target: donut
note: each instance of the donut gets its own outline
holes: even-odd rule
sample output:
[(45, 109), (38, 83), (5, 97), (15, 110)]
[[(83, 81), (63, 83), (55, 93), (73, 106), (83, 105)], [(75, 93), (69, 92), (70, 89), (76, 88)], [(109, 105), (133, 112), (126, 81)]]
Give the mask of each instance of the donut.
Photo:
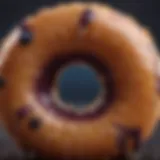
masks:
[[(97, 159), (126, 154), (137, 151), (141, 146), (150, 136), (159, 118), (157, 113), (159, 104), (158, 79), (158, 71), (157, 67), (159, 62), (158, 51), (153, 38), (149, 31), (130, 16), (110, 6), (96, 3), (76, 3), (59, 4), (53, 7), (43, 8), (21, 21), (2, 41), (0, 53), (0, 106), (1, 119), (9, 133), (13, 136), (17, 143), (23, 148), (31, 150), (40, 155), (53, 158), (53, 157), (73, 159), (85, 158), (90, 159)], [(80, 73), (85, 70), (92, 70), (92, 80), (85, 79)], [(68, 82), (64, 82), (64, 74), (70, 75), (71, 68), (75, 68), (74, 72), (75, 76), (71, 77)], [(90, 87), (94, 77), (99, 83), (98, 94), (95, 94), (96, 87)], [(83, 88), (87, 88), (85, 95), (81, 93), (82, 86), (86, 81), (90, 82)], [(64, 99), (62, 92), (67, 92), (68, 100)], [(74, 89), (73, 78), (76, 77), (77, 84)], [(85, 99), (89, 95), (91, 100), (86, 103)], [(71, 96), (67, 91), (73, 91)], [(90, 75), (88, 71), (86, 77)], [(75, 101), (71, 100), (74, 96)]]

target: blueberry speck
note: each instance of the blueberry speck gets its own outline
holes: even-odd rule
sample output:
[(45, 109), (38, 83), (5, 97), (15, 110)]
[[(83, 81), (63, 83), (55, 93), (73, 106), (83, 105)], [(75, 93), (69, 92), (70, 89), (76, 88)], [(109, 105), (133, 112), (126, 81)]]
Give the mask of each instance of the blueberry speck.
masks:
[(141, 130), (138, 128), (129, 128), (122, 126), (118, 126), (120, 132), (119, 133), (118, 140), (117, 138), (118, 149), (122, 152), (120, 153), (125, 153), (127, 149), (127, 144), (129, 139), (132, 138), (130, 139), (134, 140), (134, 145), (133, 147), (135, 148), (133, 148), (136, 152), (139, 149), (142, 143), (141, 138)]
[(22, 45), (26, 45), (30, 43), (32, 40), (32, 34), (26, 26), (21, 26), (22, 32), (20, 38), (20, 42)]
[(0, 88), (3, 88), (5, 84), (5, 82), (4, 78), (0, 76)]
[(28, 115), (30, 110), (28, 107), (24, 107), (20, 109), (19, 109), (16, 114), (17, 114), (18, 119), (22, 119)]
[(80, 19), (80, 23), (81, 27), (85, 27), (86, 26), (93, 20), (94, 16), (93, 11), (89, 9), (86, 9), (82, 14)]
[(41, 125), (41, 120), (40, 120), (36, 118), (32, 118), (29, 122), (28, 125), (30, 129), (34, 130), (38, 129)]

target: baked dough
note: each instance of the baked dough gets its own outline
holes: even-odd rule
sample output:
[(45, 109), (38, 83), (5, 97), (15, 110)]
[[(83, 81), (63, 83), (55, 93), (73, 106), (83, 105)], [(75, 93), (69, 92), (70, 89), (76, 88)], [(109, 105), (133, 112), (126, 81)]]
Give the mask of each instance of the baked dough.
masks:
[[(0, 71), (2, 84), (0, 94), (0, 110), (3, 121), (9, 131), (21, 146), (34, 150), (36, 153), (51, 157), (86, 158), (104, 158), (108, 156), (115, 156), (119, 154), (126, 153), (139, 149), (141, 143), (145, 141), (151, 134), (157, 120), (158, 96), (156, 87), (157, 83), (156, 70), (156, 65), (158, 62), (158, 52), (150, 33), (136, 22), (133, 18), (118, 11), (109, 6), (93, 3), (69, 3), (67, 4), (61, 4), (54, 7), (42, 9), (35, 14), (28, 17), (21, 23), (3, 40), (0, 57)], [(79, 111), (75, 110), (71, 107), (64, 106), (58, 98), (55, 81), (57, 74), (59, 68), (70, 62), (78, 63), (79, 60), (94, 66), (99, 73), (99, 77), (104, 85), (104, 89), (109, 93), (107, 95), (104, 91), (102, 98), (98, 101), (99, 105), (95, 105), (91, 104), (88, 110)], [(54, 94), (50, 95), (53, 90), (55, 90)]]

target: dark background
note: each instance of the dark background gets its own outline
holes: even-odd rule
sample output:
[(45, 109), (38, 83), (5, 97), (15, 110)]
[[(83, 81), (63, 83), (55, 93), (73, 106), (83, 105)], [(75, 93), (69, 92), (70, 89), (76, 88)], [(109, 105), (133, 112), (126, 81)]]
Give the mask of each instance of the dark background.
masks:
[[(126, 12), (130, 13), (136, 17), (138, 19), (145, 25), (151, 29), (156, 38), (160, 41), (160, 30), (159, 32), (160, 24), (159, 20), (160, 14), (160, 7), (158, 4), (158, 0), (98, 0), (105, 3), (107, 2), (115, 7), (116, 7)], [(52, 5), (61, 2), (68, 2), (72, 0), (0, 0), (0, 21), (1, 19), (0, 28), (0, 36), (3, 36), (8, 29), (12, 27), (14, 24), (26, 15), (33, 12), (38, 8), (43, 6)], [(73, 0), (71, 1), (75, 1), (77, 0)]]
[[(131, 14), (134, 16), (145, 26), (150, 29), (154, 36), (157, 44), (159, 47), (160, 43), (160, 6), (158, 3), (159, 0), (109, 0), (103, 1), (101, 0), (101, 2), (108, 3), (115, 7)], [(26, 15), (35, 11), (37, 8), (54, 4), (58, 2), (67, 2), (67, 0), (65, 1), (49, 0), (0, 0), (0, 38), (4, 36), (8, 30), (12, 28), (12, 26), (20, 20)], [(17, 157), (22, 157), (21, 152), (17, 151), (17, 150), (14, 144), (7, 135), (7, 134), (3, 129), (1, 130), (0, 131), (0, 160), (11, 157), (10, 159), (12, 160), (15, 155), (17, 155)], [(155, 159), (160, 159), (160, 128), (156, 129), (155, 133), (151, 140), (144, 145), (146, 147), (142, 148), (141, 155), (151, 156)], [(146, 158), (143, 159), (147, 160)]]

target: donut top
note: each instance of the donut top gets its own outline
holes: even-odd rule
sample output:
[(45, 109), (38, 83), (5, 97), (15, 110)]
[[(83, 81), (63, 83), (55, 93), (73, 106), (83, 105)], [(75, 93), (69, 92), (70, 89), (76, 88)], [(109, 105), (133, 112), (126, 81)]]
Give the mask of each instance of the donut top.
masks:
[[(60, 5), (53, 8), (48, 8), (41, 10), (34, 15), (27, 18), (24, 22), (14, 29), (12, 33), (5, 39), (1, 49), (0, 62), (0, 69), (2, 85), (3, 87), (0, 93), (0, 109), (5, 125), (14, 136), (17, 141), (21, 144), (37, 151), (38, 152), (52, 157), (57, 156), (77, 158), (82, 157), (106, 157), (139, 149), (140, 145), (150, 136), (157, 120), (157, 111), (159, 99), (156, 88), (157, 80), (155, 74), (157, 74), (156, 65), (158, 62), (158, 52), (151, 35), (132, 18), (107, 6), (90, 3), (75, 3)], [(68, 67), (72, 67), (71, 70), (76, 69), (75, 75), (68, 75)], [(86, 87), (82, 78), (87, 78), (92, 76)], [(86, 98), (85, 102), (88, 97), (91, 101), (83, 103), (82, 98)], [(78, 82), (75, 87), (73, 81), (75, 78)], [(68, 89), (75, 92), (73, 94), (67, 93)], [(81, 77), (82, 70), (87, 74)], [(88, 95), (82, 92), (83, 87)], [(93, 81), (97, 83), (92, 86)], [(63, 78), (66, 73), (67, 77)]]

